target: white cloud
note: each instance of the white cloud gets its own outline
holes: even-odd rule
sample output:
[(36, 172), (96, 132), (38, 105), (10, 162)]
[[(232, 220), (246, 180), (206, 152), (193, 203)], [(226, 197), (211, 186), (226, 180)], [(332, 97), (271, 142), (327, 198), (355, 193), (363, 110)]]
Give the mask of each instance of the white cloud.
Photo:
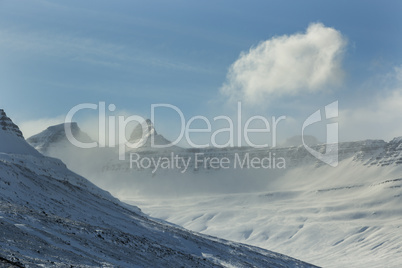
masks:
[(305, 33), (298, 33), (288, 36), (286, 35), (272, 38), (261, 43), (247, 52), (241, 53), (239, 58), (231, 66), (227, 75), (227, 80), (221, 89), (222, 94), (229, 96), (233, 100), (241, 99), (250, 103), (257, 103), (270, 99), (286, 95), (295, 95), (306, 92), (317, 92), (326, 89), (327, 86), (337, 84), (342, 81), (343, 71), (341, 66), (342, 56), (347, 42), (344, 36), (338, 31), (330, 27), (326, 27), (320, 23), (314, 23), (309, 26)]
[(402, 82), (402, 65), (398, 66), (394, 68), (395, 73), (395, 77), (398, 82)]

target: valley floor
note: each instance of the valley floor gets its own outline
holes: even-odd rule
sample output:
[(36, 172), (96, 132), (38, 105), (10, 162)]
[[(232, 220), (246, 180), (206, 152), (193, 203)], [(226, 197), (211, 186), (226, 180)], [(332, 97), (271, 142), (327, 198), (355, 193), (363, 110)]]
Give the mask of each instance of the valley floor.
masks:
[[(125, 202), (139, 206), (143, 212), (153, 217), (168, 221), (194, 231), (272, 250), (325, 267), (399, 267), (402, 263), (402, 192), (402, 178), (395, 177), (400, 173), (399, 168), (385, 168), (357, 166), (351, 161), (345, 161), (338, 170), (344, 171), (344, 178), (335, 171), (331, 174), (326, 172), (326, 181), (321, 184), (312, 182), (319, 179), (320, 170), (309, 174), (309, 178), (304, 187), (288, 184), (289, 190), (283, 190), (230, 194), (216, 194), (168, 197), (138, 196), (124, 199)], [(369, 169), (370, 176), (363, 171)], [(285, 182), (292, 180), (284, 177)]]

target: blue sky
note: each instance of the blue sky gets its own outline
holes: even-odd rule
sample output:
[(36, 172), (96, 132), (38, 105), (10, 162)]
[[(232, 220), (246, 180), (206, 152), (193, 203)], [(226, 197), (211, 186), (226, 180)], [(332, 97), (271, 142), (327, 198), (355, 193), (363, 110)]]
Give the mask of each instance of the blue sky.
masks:
[[(286, 115), (292, 120), (299, 122), (318, 109), (335, 100), (339, 100), (340, 118), (340, 138), (346, 140), (377, 138), (389, 139), (395, 136), (402, 136), (402, 127), (397, 126), (400, 121), (402, 67), (402, 3), (397, 1), (154, 1), (14, 1), (0, 0), (0, 105), (27, 133), (32, 134), (45, 125), (59, 121), (75, 105), (86, 102), (97, 103), (101, 101), (114, 104), (121, 113), (149, 116), (151, 103), (168, 103), (179, 107), (187, 117), (201, 114), (207, 117), (224, 114), (232, 115), (235, 101), (245, 101), (245, 95), (255, 91), (247, 79), (249, 88), (235, 89), (244, 73), (245, 69), (235, 69), (236, 77), (228, 78), (232, 64), (240, 61), (240, 53), (252, 55), (250, 50), (267, 41), (266, 53), (275, 53), (293, 45), (282, 40), (305, 34), (310, 24), (321, 25), (324, 32), (334, 29), (338, 35), (339, 47), (336, 51), (337, 61), (328, 63), (335, 66), (322, 82), (313, 85), (308, 81), (294, 80), (295, 84), (301, 83), (300, 87), (290, 85), (276, 84), (270, 79), (260, 81), (263, 85), (273, 83), (270, 89), (263, 89), (244, 105), (247, 114)], [(161, 115), (160, 131), (169, 136), (171, 126), (167, 115)], [(299, 123), (288, 128), (292, 135), (297, 133)], [(85, 115), (76, 118), (80, 124), (85, 124)], [(268, 55), (261, 64), (269, 64), (272, 59)], [(232, 88), (223, 94), (222, 88), (228, 84)], [(259, 59), (259, 53), (253, 60)]]

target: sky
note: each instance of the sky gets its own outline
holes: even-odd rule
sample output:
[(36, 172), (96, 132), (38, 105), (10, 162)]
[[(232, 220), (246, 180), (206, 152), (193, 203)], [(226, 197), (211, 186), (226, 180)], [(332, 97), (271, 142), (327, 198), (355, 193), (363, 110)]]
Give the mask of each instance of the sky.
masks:
[[(309, 115), (337, 100), (339, 109), (339, 137), (341, 141), (372, 139), (389, 140), (402, 134), (402, 15), (402, 1), (127, 1), (57, 1), (35, 0), (28, 1), (0, 0), (0, 106), (20, 126), (26, 138), (52, 125), (63, 122), (67, 113), (75, 106), (84, 103), (114, 105), (116, 109), (108, 112), (109, 117), (116, 115), (151, 117), (151, 104), (170, 104), (181, 110), (187, 122), (194, 116), (203, 116), (213, 123), (212, 130), (225, 126), (224, 120), (212, 120), (216, 116), (227, 116), (235, 120), (239, 101), (242, 107), (243, 123), (251, 116), (258, 115), (267, 118), (286, 116), (277, 133), (281, 140), (300, 134), (303, 123)], [(175, 139), (181, 123), (175, 110), (160, 108), (155, 114), (155, 129), (170, 139)], [(97, 123), (97, 111), (87, 109), (78, 113), (74, 118), (85, 131), (92, 132)], [(306, 131), (324, 141), (326, 128), (323, 122)], [(194, 140), (203, 143), (211, 137), (208, 133), (195, 135)], [(194, 127), (206, 125), (202, 120), (194, 120)], [(267, 138), (264, 133), (254, 139), (258, 141)], [(262, 121), (255, 120), (255, 127), (261, 127)]]

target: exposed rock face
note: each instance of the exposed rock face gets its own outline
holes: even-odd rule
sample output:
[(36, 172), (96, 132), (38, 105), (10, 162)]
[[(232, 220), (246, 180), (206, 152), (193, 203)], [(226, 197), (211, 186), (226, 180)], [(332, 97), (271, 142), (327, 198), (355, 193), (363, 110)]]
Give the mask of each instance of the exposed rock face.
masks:
[(24, 138), (22, 133), (18, 127), (18, 126), (14, 124), (10, 118), (8, 117), (7, 116), (3, 109), (0, 109), (0, 125), (2, 130), (5, 131), (12, 133), (21, 138)]
[(13, 123), (11, 119), (7, 116), (3, 109), (0, 109), (0, 153), (17, 154), (30, 155), (41, 156), (39, 152), (38, 152), (31, 146), (26, 142), (21, 131), (18, 126)]
[(143, 138), (147, 138), (152, 135), (158, 135), (150, 119), (147, 119), (144, 125), (145, 131), (143, 131), (143, 127), (141, 124), (136, 126), (133, 131), (130, 137), (130, 141), (134, 141), (139, 140)]
[(393, 164), (402, 164), (402, 137), (397, 137), (392, 140), (384, 145), (379, 151), (378, 155), (373, 156), (369, 164), (372, 165), (376, 165), (385, 166)]

